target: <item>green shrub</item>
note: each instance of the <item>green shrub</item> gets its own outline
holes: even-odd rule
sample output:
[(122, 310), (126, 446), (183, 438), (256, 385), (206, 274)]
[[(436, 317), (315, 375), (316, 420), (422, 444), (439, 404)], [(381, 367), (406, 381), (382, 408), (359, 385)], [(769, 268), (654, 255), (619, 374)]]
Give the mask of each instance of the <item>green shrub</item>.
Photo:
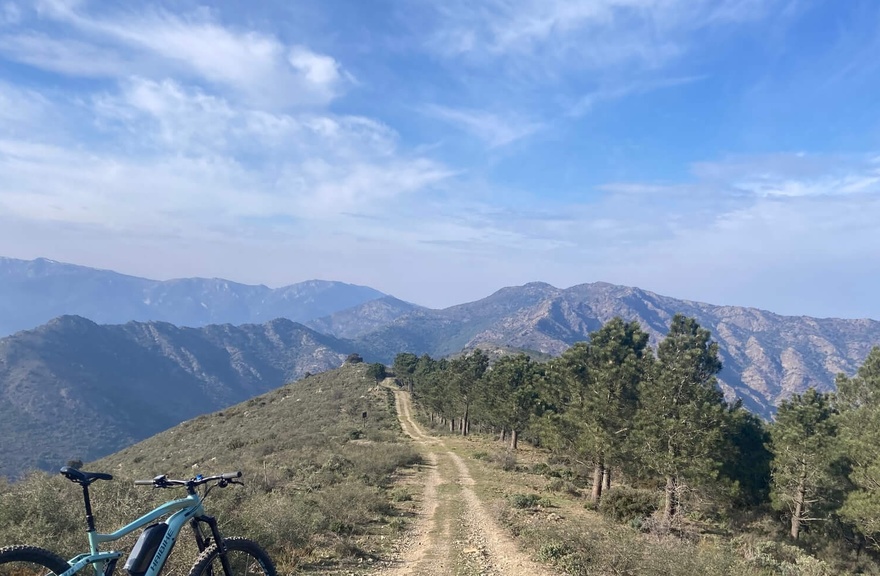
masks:
[(648, 490), (624, 487), (620, 486), (607, 491), (602, 497), (599, 507), (599, 512), (608, 517), (618, 522), (629, 522), (634, 519), (648, 517), (658, 509), (658, 497), (656, 492)]
[(512, 507), (520, 509), (532, 508), (538, 505), (542, 500), (540, 496), (536, 494), (514, 494), (509, 496), (509, 500)]
[(539, 559), (545, 562), (556, 564), (564, 557), (572, 553), (571, 547), (565, 543), (557, 541), (552, 541), (542, 545), (538, 553)]

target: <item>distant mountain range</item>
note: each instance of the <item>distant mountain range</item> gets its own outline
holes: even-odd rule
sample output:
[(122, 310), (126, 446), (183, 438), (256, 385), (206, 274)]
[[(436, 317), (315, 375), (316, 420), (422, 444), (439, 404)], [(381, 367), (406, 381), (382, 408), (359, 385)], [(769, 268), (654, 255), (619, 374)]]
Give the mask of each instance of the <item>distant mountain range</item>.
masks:
[[(94, 458), (109, 453), (192, 416), (217, 409), (277, 387), (301, 375), (338, 366), (349, 352), (357, 351), (369, 361), (391, 362), (397, 353), (406, 351), (439, 357), (477, 346), (496, 352), (519, 348), (556, 356), (615, 316), (640, 322), (656, 345), (677, 311), (696, 318), (719, 343), (724, 366), (720, 384), (729, 398), (740, 397), (751, 411), (770, 418), (778, 401), (811, 386), (832, 391), (836, 373), (853, 374), (873, 346), (880, 345), (880, 322), (783, 316), (751, 308), (713, 305), (674, 299), (635, 288), (596, 283), (561, 289), (541, 283), (504, 288), (481, 300), (440, 310), (422, 308), (366, 288), (328, 282), (308, 297), (299, 298), (309, 290), (288, 291), (289, 316), (322, 309), (331, 311), (300, 324), (285, 318), (235, 327), (235, 314), (269, 314), (266, 302), (286, 300), (268, 296), (253, 308), (229, 304), (247, 302), (248, 289), (271, 291), (264, 287), (250, 287), (219, 281), (177, 281), (193, 290), (165, 290), (160, 309), (167, 315), (179, 309), (188, 320), (171, 319), (179, 325), (217, 317), (230, 324), (183, 329), (164, 322), (137, 322), (105, 326), (80, 317), (64, 316), (34, 329), (0, 339), (0, 473), (17, 473), (27, 466), (52, 466), (70, 457)], [(71, 282), (66, 301), (90, 309), (123, 315), (130, 309), (109, 310), (115, 305), (109, 296), (101, 306), (101, 282)], [(23, 288), (17, 293), (19, 307), (38, 312), (43, 294), (60, 294), (57, 271), (47, 275), (54, 290), (40, 291), (36, 273), (29, 299)], [(8, 320), (8, 304), (2, 300), (10, 285), (23, 286), (23, 280), (7, 273), (0, 280), (0, 326)], [(94, 270), (102, 282), (124, 278), (133, 285), (144, 280)], [(38, 260), (25, 267), (18, 261), (18, 270), (65, 266)], [(342, 292), (362, 301), (338, 310), (344, 300), (329, 297)], [(55, 299), (52, 310), (68, 313), (63, 299)], [(89, 269), (73, 267), (76, 278), (89, 277)], [(213, 291), (204, 286), (232, 288)], [(323, 302), (310, 308), (304, 302)]]
[(264, 286), (245, 285), (221, 279), (190, 278), (164, 281), (157, 281), (43, 259), (28, 261), (0, 257), (0, 336), (35, 327), (61, 315), (79, 315), (103, 324), (116, 324), (131, 321), (165, 321), (181, 326), (199, 326), (228, 323), (232, 324), (261, 323), (281, 317), (300, 322), (316, 319), (385, 296), (382, 292), (366, 287), (336, 282), (313, 280), (275, 289)]
[(182, 328), (158, 322), (103, 326), (78, 316), (62, 316), (32, 331), (24, 331), (0, 340), (0, 475), (16, 475), (27, 468), (56, 468), (72, 458), (90, 460), (109, 454), (187, 419), (228, 406), (266, 392), (311, 372), (316, 373), (340, 366), (350, 350), (349, 344), (313, 331), (300, 324), (282, 318), (260, 325), (216, 325), (200, 328)]

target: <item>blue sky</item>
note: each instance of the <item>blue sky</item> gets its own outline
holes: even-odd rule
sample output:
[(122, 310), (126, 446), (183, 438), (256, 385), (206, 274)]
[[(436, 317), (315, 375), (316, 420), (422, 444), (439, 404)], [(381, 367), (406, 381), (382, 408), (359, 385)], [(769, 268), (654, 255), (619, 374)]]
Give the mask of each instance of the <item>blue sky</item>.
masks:
[(317, 277), (366, 284), (411, 301), (437, 308), (482, 297), (502, 287), (540, 280), (562, 287), (599, 280), (641, 287), (675, 297), (816, 316), (880, 317), (880, 113), (880, 4), (872, 0), (444, 0), (368, 0), (142, 3), (77, 0), (0, 1), (0, 255), (23, 258), (40, 256), (155, 278), (206, 276), (277, 286)]

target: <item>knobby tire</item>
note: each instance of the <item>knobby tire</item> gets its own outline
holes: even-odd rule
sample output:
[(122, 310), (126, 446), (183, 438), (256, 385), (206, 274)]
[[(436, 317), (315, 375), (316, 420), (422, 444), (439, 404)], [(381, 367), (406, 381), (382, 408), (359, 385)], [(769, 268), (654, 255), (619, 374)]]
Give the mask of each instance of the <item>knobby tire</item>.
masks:
[(54, 553), (39, 547), (22, 545), (17, 545), (0, 548), (0, 576), (45, 576), (51, 573), (59, 575), (68, 570), (70, 566), (66, 560)]
[(201, 553), (188, 576), (276, 576), (276, 570), (273, 562), (267, 552), (255, 542), (244, 538), (234, 537), (224, 538), (230, 567), (232, 574), (224, 575), (219, 551), (216, 544), (212, 545)]

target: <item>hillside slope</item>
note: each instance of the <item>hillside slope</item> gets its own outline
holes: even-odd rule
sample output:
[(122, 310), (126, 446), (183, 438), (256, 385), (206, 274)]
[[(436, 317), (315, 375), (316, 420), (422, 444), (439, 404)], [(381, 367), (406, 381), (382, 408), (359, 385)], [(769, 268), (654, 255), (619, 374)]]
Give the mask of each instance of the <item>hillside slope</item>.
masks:
[(153, 322), (103, 326), (77, 316), (64, 316), (35, 330), (21, 332), (0, 340), (0, 474), (17, 474), (30, 467), (54, 468), (71, 458), (92, 459), (113, 452), (194, 416), (222, 408), (273, 389), (308, 372), (318, 372), (339, 366), (349, 351), (348, 344), (282, 318), (262, 325), (215, 325), (202, 328), (179, 328), (170, 324)]

